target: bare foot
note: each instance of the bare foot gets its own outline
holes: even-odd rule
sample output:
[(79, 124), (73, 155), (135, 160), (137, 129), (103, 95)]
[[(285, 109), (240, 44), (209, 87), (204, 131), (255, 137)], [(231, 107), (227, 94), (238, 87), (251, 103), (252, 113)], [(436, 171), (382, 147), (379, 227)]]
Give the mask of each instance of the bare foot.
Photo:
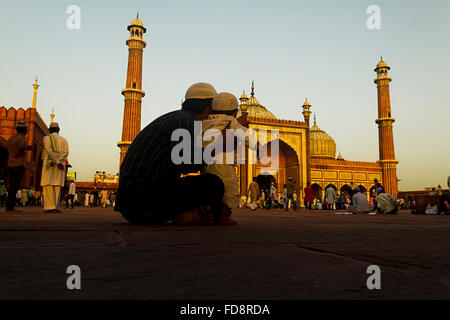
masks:
[(226, 205), (223, 202), (222, 204), (221, 211), (215, 222), (216, 225), (237, 225), (237, 222), (231, 219), (232, 210)]
[(212, 214), (210, 206), (200, 206), (192, 210), (178, 215), (172, 219), (173, 223), (177, 225), (212, 225), (214, 222), (213, 214)]

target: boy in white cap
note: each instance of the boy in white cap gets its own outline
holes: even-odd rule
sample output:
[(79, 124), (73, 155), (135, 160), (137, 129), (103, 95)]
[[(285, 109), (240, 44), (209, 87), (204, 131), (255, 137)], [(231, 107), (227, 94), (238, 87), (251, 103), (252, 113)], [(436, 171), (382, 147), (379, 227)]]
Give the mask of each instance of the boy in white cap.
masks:
[[(247, 131), (248, 122), (245, 115), (238, 119), (236, 117), (239, 107), (238, 99), (233, 94), (223, 92), (216, 95), (213, 100), (212, 105), (212, 111), (207, 120), (204, 120), (202, 124), (204, 135), (204, 141), (210, 139), (210, 129), (216, 129), (222, 132), (224, 141), (226, 136), (224, 130), (229, 129), (236, 130), (241, 129), (245, 134)], [(216, 175), (223, 181), (225, 189), (223, 200), (224, 205), (222, 209), (222, 219), (226, 221), (228, 217), (230, 224), (236, 223), (229, 218), (232, 208), (237, 208), (240, 200), (239, 185), (237, 180), (234, 157), (235, 157), (234, 147), (233, 150), (226, 150), (221, 153), (216, 153), (214, 158), (215, 162), (211, 164), (207, 164), (201, 173), (210, 173)], [(232, 163), (227, 163), (227, 159), (233, 159)], [(225, 142), (223, 147), (226, 148)], [(253, 148), (256, 146), (250, 146)]]

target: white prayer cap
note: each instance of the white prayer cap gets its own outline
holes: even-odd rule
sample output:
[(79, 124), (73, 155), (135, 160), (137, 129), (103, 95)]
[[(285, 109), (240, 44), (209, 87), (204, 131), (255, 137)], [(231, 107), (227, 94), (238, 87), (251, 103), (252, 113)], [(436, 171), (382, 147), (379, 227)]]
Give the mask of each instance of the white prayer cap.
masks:
[(238, 110), (239, 106), (238, 100), (237, 99), (233, 94), (225, 92), (224, 92), (217, 94), (214, 98), (212, 104), (212, 110), (215, 111), (231, 111)]
[(214, 87), (210, 84), (202, 82), (198, 83), (196, 83), (189, 87), (189, 88), (186, 93), (185, 98), (186, 100), (191, 99), (210, 99), (214, 97), (217, 93)]

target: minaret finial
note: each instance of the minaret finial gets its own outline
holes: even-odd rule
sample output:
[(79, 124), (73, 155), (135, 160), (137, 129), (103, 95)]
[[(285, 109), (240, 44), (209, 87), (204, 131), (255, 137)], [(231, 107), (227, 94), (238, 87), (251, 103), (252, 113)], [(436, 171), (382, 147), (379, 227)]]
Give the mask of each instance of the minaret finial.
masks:
[(136, 18), (139, 19), (139, 11), (137, 11), (137, 15)]
[(380, 59), (381, 57), (381, 61), (383, 61), (383, 56), (381, 54)]
[(254, 80), (252, 80), (251, 95), (253, 98), (254, 94)]
[(314, 125), (316, 125), (316, 113), (314, 113)]
[(36, 75), (35, 83), (37, 84), (38, 82), (38, 75)]
[(54, 112), (54, 108), (52, 108), (52, 113), (50, 115), (51, 119), (51, 123), (55, 122), (54, 121), (55, 116)]

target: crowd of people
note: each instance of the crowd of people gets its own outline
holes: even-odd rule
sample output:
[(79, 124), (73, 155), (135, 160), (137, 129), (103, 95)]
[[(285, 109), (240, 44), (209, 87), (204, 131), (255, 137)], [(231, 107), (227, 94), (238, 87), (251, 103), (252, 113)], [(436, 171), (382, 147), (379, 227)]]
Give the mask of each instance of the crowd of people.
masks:
[[(410, 200), (406, 201), (402, 196), (395, 198), (390, 194), (386, 192), (384, 188), (378, 180), (374, 178), (374, 186), (368, 198), (360, 187), (349, 189), (338, 194), (332, 186), (328, 186), (325, 190), (325, 195), (322, 200), (322, 192), (320, 191), (315, 193), (309, 181), (303, 191), (304, 208), (308, 210), (331, 210), (346, 211), (350, 214), (397, 214), (399, 209), (414, 209), (415, 204), (414, 200)], [(292, 208), (295, 212), (299, 206), (298, 200), (298, 196), (295, 190), (295, 182), (290, 176), (287, 183), (284, 186), (280, 197), (277, 193), (276, 183), (272, 182), (270, 188), (266, 190), (260, 188), (256, 178), (251, 182), (247, 192), (248, 196), (241, 196), (239, 204), (239, 208), (250, 208), (253, 212), (257, 209), (283, 209), (287, 211)], [(448, 191), (440, 193), (441, 198), (440, 205), (429, 206), (426, 213), (433, 211), (433, 214), (438, 214), (438, 207), (443, 208), (441, 215), (450, 214), (449, 205), (449, 196)]]

